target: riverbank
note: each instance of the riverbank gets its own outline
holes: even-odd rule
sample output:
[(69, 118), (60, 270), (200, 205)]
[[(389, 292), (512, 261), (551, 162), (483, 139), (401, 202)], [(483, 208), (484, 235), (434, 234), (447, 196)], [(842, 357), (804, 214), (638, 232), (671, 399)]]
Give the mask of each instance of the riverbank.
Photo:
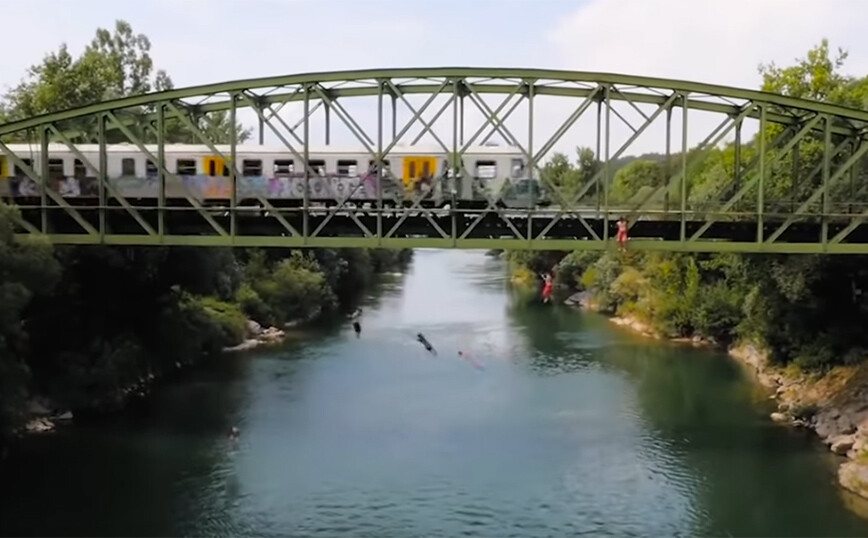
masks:
[[(650, 338), (722, 350), (748, 368), (758, 383), (770, 392), (770, 399), (777, 401), (777, 410), (769, 415), (772, 421), (800, 428), (809, 428), (835, 454), (847, 459), (839, 466), (838, 481), (843, 488), (868, 500), (868, 363), (854, 366), (837, 366), (824, 373), (806, 373), (795, 367), (785, 368), (771, 364), (768, 352), (749, 342), (742, 342), (726, 347), (711, 340), (698, 337), (690, 338), (665, 338), (649, 324), (632, 315), (608, 316), (610, 322)], [(588, 292), (579, 292), (567, 298), (563, 303), (584, 310), (601, 313), (599, 306)]]
[[(22, 393), (21, 401), (5, 407), (13, 414), (12, 427), (3, 428), (2, 449), (17, 437), (33, 434), (44, 434), (76, 421), (122, 412), (135, 402), (148, 398), (156, 385), (169, 381), (188, 369), (207, 362), (216, 355), (251, 350), (262, 346), (279, 345), (295, 330), (319, 320), (338, 315), (354, 304), (360, 293), (384, 273), (405, 271), (412, 258), (412, 251), (343, 251), (321, 250), (305, 255), (296, 251), (267, 258), (265, 252), (253, 250), (245, 260), (228, 255), (223, 263), (229, 286), (220, 296), (202, 294), (215, 291), (192, 286), (174, 286), (161, 297), (158, 292), (124, 303), (123, 313), (149, 308), (152, 302), (159, 303), (153, 323), (129, 323), (125, 340), (113, 341), (106, 335), (91, 329), (76, 334), (80, 352), (75, 356), (59, 345), (54, 346), (47, 362), (51, 366), (21, 377), (12, 388)], [(104, 302), (113, 308), (120, 308), (118, 298), (109, 295)], [(83, 368), (61, 359), (72, 355)], [(205, 262), (198, 268), (205, 271), (214, 269)]]

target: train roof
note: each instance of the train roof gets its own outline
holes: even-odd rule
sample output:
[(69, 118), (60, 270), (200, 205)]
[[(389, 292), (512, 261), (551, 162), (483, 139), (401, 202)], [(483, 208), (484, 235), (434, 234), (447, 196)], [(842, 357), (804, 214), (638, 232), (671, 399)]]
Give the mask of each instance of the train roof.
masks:
[[(312, 145), (308, 147), (310, 153), (319, 155), (328, 154), (340, 155), (355, 154), (369, 154), (363, 145), (350, 146)], [(235, 152), (247, 155), (258, 154), (279, 154), (284, 155), (293, 153), (284, 145), (270, 145), (238, 144)], [(443, 148), (438, 145), (397, 145), (390, 150), (389, 155), (444, 154)], [(468, 147), (466, 154), (504, 155), (522, 155), (521, 149), (509, 146), (475, 145)], [(165, 154), (214, 154), (210, 147), (201, 144), (165, 144)], [(20, 156), (32, 153), (39, 153), (40, 147), (38, 143), (15, 143), (6, 145), (11, 151)], [(119, 144), (106, 144), (106, 153), (140, 153), (138, 146), (129, 142)], [(99, 144), (76, 144), (75, 148), (82, 153), (99, 153)], [(48, 153), (71, 153), (69, 147), (64, 144), (51, 143), (48, 147)], [(227, 156), (232, 151), (229, 144), (219, 144), (214, 147)], [(144, 148), (156, 154), (158, 148), (157, 144), (146, 144)], [(301, 145), (293, 145), (294, 149), (301, 154), (302, 150)]]

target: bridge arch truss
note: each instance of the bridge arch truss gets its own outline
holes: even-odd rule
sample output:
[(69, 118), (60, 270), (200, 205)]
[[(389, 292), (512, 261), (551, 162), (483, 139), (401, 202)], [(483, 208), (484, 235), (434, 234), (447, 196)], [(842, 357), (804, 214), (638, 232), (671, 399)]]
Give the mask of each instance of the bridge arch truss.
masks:
[[(627, 216), (631, 227), (631, 248), (654, 250), (816, 253), (868, 253), (868, 183), (866, 179), (868, 112), (762, 92), (693, 82), (602, 73), (500, 68), (418, 68), (315, 73), (226, 82), (123, 98), (0, 125), (0, 197), (18, 206), (19, 234), (47, 234), (55, 244), (582, 249), (610, 248), (617, 218)], [(465, 156), (472, 148), (495, 140), (522, 157), (527, 177), (542, 184), (547, 202), (512, 206), (502, 203), (517, 183), (508, 178), (494, 191), (482, 191), (480, 203), (466, 204), (450, 195), (459, 180), (481, 181)], [(324, 202), (310, 193), (317, 174), (309, 158), (313, 147), (335, 147), (351, 144), (376, 163), (376, 191), (365, 205), (344, 193)], [(294, 203), (262, 193), (243, 193), (244, 169), (238, 156), (268, 140), (302, 165), (302, 194)], [(384, 164), (399, 147), (421, 147), (424, 141), (445, 157), (440, 204), (431, 205), (424, 192), (387, 193)], [(178, 138), (204, 147), (226, 164), (226, 196), (214, 200), (167, 165), (166, 148)], [(108, 170), (109, 148), (120, 143), (145, 160), (156, 186), (155, 197), (128, 195)], [(596, 159), (572, 182), (561, 181), (547, 160), (555, 149), (591, 147)], [(650, 148), (657, 154), (654, 177), (635, 184), (615, 178), (629, 156)], [(246, 115), (255, 138), (243, 142), (231, 128), (217, 140), (211, 120), (219, 114), (232, 123)], [(93, 180), (90, 194), (64, 192), (57, 185), (59, 176)], [(76, 161), (71, 175), (52, 167), (52, 148), (60, 148)], [(30, 182), (36, 189), (24, 197), (9, 185), (16, 181)], [(729, 142), (731, 152), (714, 151)]]

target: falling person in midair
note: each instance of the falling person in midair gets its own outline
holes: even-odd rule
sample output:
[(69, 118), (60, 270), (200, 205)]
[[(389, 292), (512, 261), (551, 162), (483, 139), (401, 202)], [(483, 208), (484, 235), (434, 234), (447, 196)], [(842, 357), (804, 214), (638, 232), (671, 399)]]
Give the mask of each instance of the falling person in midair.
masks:
[(553, 278), (551, 273), (546, 273), (543, 277), (544, 283), (542, 291), (542, 300), (544, 304), (549, 302), (553, 287)]
[(351, 316), (353, 328), (356, 334), (356, 337), (359, 338), (361, 332), (360, 319), (362, 312), (361, 308), (358, 308)]
[(435, 357), (437, 354), (436, 350), (433, 347), (428, 341), (422, 333), (418, 333), (416, 338), (419, 342), (423, 344), (427, 351), (431, 352)]

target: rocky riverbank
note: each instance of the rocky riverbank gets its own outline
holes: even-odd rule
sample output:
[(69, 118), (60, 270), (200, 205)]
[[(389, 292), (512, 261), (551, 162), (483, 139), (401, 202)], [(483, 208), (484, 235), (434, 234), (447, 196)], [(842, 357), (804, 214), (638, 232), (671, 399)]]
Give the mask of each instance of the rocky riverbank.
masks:
[[(777, 410), (770, 415), (771, 420), (801, 428), (810, 428), (832, 452), (846, 459), (839, 467), (838, 476), (840, 486), (868, 500), (868, 364), (853, 366), (838, 366), (823, 374), (801, 372), (795, 368), (781, 368), (770, 363), (767, 352), (750, 343), (740, 343), (727, 349), (729, 355), (749, 367), (759, 383), (772, 392), (770, 399), (777, 400)], [(651, 338), (659, 339), (664, 338), (648, 324), (629, 316), (610, 317), (610, 321)], [(580, 292), (568, 298), (565, 304), (591, 311), (600, 311), (588, 292)], [(690, 339), (679, 338), (672, 341), (696, 345), (720, 347), (716, 342), (698, 337)]]

